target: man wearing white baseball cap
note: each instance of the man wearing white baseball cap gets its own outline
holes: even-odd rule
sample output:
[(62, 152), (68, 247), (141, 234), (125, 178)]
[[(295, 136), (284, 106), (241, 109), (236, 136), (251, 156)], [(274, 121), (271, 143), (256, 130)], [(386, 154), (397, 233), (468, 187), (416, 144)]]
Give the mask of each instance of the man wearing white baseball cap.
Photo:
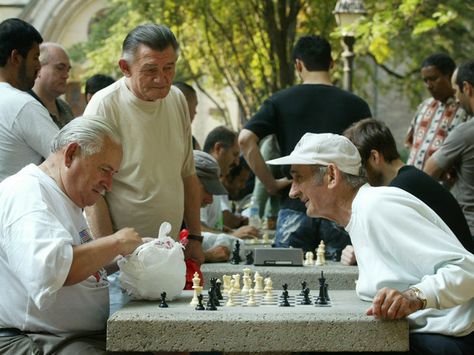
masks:
[(413, 353), (434, 354), (470, 354), (474, 346), (474, 300), (472, 292), (474, 288), (474, 256), (465, 249), (441, 218), (423, 202), (407, 192), (394, 187), (371, 187), (366, 183), (358, 150), (346, 137), (333, 134), (317, 134), (307, 133), (300, 140), (290, 155), (266, 162), (275, 165), (291, 165), (292, 184), (289, 197), (300, 199), (306, 206), (308, 216), (322, 217), (332, 220), (345, 227), (351, 238), (359, 265), (359, 278), (356, 291), (361, 299), (373, 302), (366, 314), (382, 319), (396, 319), (407, 317), (410, 325), (410, 349)]

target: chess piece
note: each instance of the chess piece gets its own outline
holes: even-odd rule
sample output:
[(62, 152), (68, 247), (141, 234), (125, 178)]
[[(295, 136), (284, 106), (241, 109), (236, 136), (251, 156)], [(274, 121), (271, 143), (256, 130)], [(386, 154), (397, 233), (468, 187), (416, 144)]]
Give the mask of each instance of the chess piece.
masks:
[(222, 283), (219, 278), (218, 280), (217, 278), (216, 283), (216, 295), (218, 300), (223, 300), (223, 296), (221, 290), (221, 285)]
[(312, 304), (311, 300), (309, 296), (310, 291), (309, 288), (306, 287), (303, 291), (303, 295), (304, 297), (302, 301), (301, 302), (302, 305), (310, 305)]
[(319, 280), (320, 289), (319, 290), (319, 295), (317, 298), (315, 303), (318, 305), (326, 305), (328, 304), (327, 300), (325, 296), (325, 290), (324, 292), (325, 284), (325, 279), (323, 273), (323, 271), (321, 271), (321, 277), (317, 280)]
[(201, 294), (203, 287), (199, 284), (201, 284), (201, 281), (197, 272), (195, 272), (193, 276), (194, 276), (192, 280), (193, 284), (192, 289), (193, 287), (194, 294), (193, 292), (193, 297), (190, 303), (191, 306), (195, 306), (198, 305), (198, 298), (199, 294)]
[(248, 251), (245, 255), (246, 259), (246, 263), (244, 264), (249, 265), (253, 265), (254, 262), (253, 251), (249, 250), (251, 251)]
[(217, 310), (215, 302), (215, 297), (213, 289), (209, 294), (208, 292), (208, 300), (206, 310), (214, 311)]
[(251, 277), (251, 271), (253, 271), (249, 268), (247, 267), (243, 269), (243, 273), (244, 277)]
[(290, 307), (289, 300), (288, 302), (289, 294), (287, 289), (288, 287), (287, 283), (282, 285), (283, 290), (282, 295), (282, 300), (279, 306), (282, 307)]
[(240, 256), (240, 242), (237, 240), (236, 239), (232, 253), (232, 257), (230, 263), (235, 265), (240, 263), (242, 260)]
[(302, 296), (303, 296), (307, 285), (307, 282), (306, 281), (302, 281), (301, 284), (302, 288), (300, 294)]
[(265, 289), (264, 287), (265, 294), (264, 299), (266, 302), (270, 302), (273, 301), (273, 294), (272, 281), (270, 277), (268, 277), (264, 279), (265, 285)]
[(255, 285), (254, 290), (256, 294), (264, 293), (263, 277), (257, 272), (256, 271), (254, 278)]
[(166, 302), (166, 292), (162, 292), (161, 295), (161, 301), (159, 305), (159, 308), (167, 308), (169, 307), (167, 303)]
[(203, 295), (201, 294), (200, 293), (197, 297), (198, 301), (198, 303), (195, 308), (195, 310), (205, 310), (205, 309), (202, 303), (203, 299)]
[(243, 283), (244, 285), (241, 291), (241, 294), (248, 294), (249, 292), (252, 288), (252, 280), (250, 276), (244, 276), (243, 279)]
[(314, 264), (314, 255), (311, 251), (307, 251), (305, 255), (305, 260), (304, 265), (307, 266), (313, 266)]
[(211, 287), (208, 292), (209, 299), (208, 302), (208, 306), (210, 306), (212, 300), (212, 305), (215, 306), (220, 306), (220, 303), (218, 298), (217, 297), (216, 288), (216, 284), (217, 278), (211, 278), (210, 281)]
[(316, 252), (317, 257), (316, 261), (316, 265), (319, 266), (325, 265), (325, 245), (323, 240), (321, 240), (321, 241)]
[(324, 288), (324, 294), (327, 302), (330, 302), (331, 301), (329, 296), (328, 293), (328, 285), (329, 284), (325, 283)]
[(231, 280), (231, 287), (228, 293), (228, 297), (227, 301), (225, 305), (228, 307), (231, 307), (236, 305), (234, 302), (234, 298), (235, 292), (236, 292), (234, 288), (235, 282), (235, 280)]
[(201, 286), (201, 278), (200, 280), (198, 272), (195, 272), (193, 276), (192, 283), (193, 281), (193, 286)]
[(267, 232), (265, 232), (262, 237), (262, 240), (264, 244), (268, 244), (270, 241), (269, 233)]
[(254, 291), (255, 290), (251, 289), (249, 291), (249, 297), (247, 302), (247, 306), (251, 306), (252, 307), (257, 306), (254, 295)]
[(233, 288), (235, 290), (237, 290), (237, 292), (240, 292), (241, 287), (240, 282), (240, 274), (234, 274), (232, 277), (235, 282)]
[(226, 294), (228, 293), (231, 287), (231, 282), (232, 276), (230, 275), (223, 275), (223, 284), (224, 288), (223, 289), (223, 293)]

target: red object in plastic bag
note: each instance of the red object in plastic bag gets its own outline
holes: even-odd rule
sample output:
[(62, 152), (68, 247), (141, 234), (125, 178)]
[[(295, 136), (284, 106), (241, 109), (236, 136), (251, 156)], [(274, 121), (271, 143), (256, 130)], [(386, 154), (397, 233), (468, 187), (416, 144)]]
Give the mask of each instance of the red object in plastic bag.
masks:
[[(186, 266), (186, 281), (185, 285), (184, 290), (193, 290), (192, 285), (193, 287), (193, 282), (192, 280), (194, 276), (195, 272), (197, 272), (201, 281), (199, 286), (203, 286), (203, 276), (198, 263), (191, 259), (187, 259), (185, 260)], [(183, 229), (180, 233), (179, 236), (180, 241), (185, 247), (187, 243), (187, 237), (189, 233), (187, 229)]]

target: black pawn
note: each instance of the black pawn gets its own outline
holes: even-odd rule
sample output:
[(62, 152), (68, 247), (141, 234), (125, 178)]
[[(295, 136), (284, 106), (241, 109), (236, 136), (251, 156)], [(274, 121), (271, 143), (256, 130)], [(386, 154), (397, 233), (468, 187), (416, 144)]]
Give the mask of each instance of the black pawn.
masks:
[(253, 251), (252, 252), (251, 250), (246, 253), (246, 263), (244, 264), (249, 265), (253, 265), (254, 262)]
[(205, 308), (202, 303), (203, 299), (203, 295), (201, 294), (200, 294), (197, 296), (198, 300), (198, 304), (195, 308), (195, 310), (205, 310)]
[(280, 304), (280, 307), (290, 307), (289, 300), (288, 302), (289, 294), (287, 288), (288, 290), (288, 283), (287, 285), (286, 283), (282, 285), (283, 290), (282, 295), (282, 300)]
[(300, 294), (302, 296), (304, 296), (305, 292), (304, 294), (307, 284), (307, 282), (306, 281), (302, 281), (301, 284), (302, 288)]
[(167, 308), (169, 307), (167, 303), (166, 302), (166, 294), (167, 296), (166, 292), (162, 292), (161, 295), (161, 301), (159, 305), (160, 308)]
[(240, 256), (240, 243), (237, 239), (236, 241), (232, 252), (232, 258), (230, 262), (230, 263), (235, 265), (240, 263), (242, 260)]
[(223, 296), (221, 292), (221, 284), (222, 284), (220, 280), (218, 279), (216, 282), (216, 295), (218, 300), (223, 300)]
[(304, 297), (302, 301), (301, 302), (302, 305), (311, 305), (312, 303), (309, 296), (310, 291), (309, 288), (305, 288), (303, 292), (304, 292)]
[(317, 298), (315, 303), (319, 305), (326, 305), (328, 304), (327, 300), (325, 296), (325, 279), (323, 275), (323, 271), (321, 271), (321, 276), (319, 279), (320, 288), (319, 291), (319, 295)]

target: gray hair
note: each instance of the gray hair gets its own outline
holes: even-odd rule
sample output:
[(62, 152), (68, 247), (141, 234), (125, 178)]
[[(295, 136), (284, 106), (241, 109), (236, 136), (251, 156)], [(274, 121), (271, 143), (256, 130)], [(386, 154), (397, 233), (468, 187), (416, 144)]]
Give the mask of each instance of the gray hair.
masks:
[(45, 42), (41, 44), (40, 45), (40, 53), (39, 60), (42, 66), (43, 66), (49, 63), (51, 59), (51, 51), (50, 49), (54, 47), (60, 49), (66, 53), (66, 55), (68, 55), (64, 47), (57, 43), (51, 42)]
[(75, 118), (61, 129), (54, 138), (51, 144), (51, 152), (54, 153), (59, 151), (71, 143), (76, 143), (81, 147), (81, 156), (89, 156), (101, 152), (104, 144), (104, 138), (107, 137), (115, 143), (119, 145), (121, 144), (119, 136), (105, 123), (103, 118), (99, 116), (84, 116)]
[(166, 25), (150, 24), (145, 24), (143, 25), (139, 25), (128, 34), (125, 39), (122, 46), (122, 58), (130, 63), (133, 61), (137, 50), (140, 45), (144, 45), (154, 50), (162, 51), (171, 46), (178, 55), (179, 45), (172, 31)]
[[(350, 187), (354, 189), (358, 188), (366, 183), (367, 183), (367, 177), (365, 176), (365, 172), (361, 167), (360, 175), (358, 176), (350, 174), (340, 171), (342, 178)], [(323, 182), (323, 178), (328, 169), (328, 166), (316, 165), (312, 165), (312, 171), (313, 171), (316, 184), (321, 185)]]

